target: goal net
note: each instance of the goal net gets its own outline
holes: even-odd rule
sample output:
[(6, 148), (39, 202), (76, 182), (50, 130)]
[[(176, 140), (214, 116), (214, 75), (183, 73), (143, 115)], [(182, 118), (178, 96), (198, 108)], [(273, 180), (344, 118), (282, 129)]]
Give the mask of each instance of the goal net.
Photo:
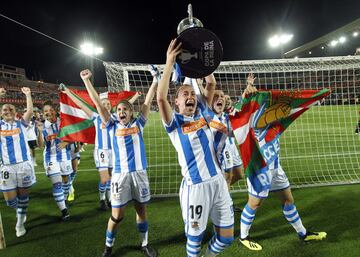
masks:
[[(217, 88), (222, 89), (224, 93), (230, 95), (233, 101), (237, 100), (246, 86), (246, 77), (251, 71), (256, 77), (255, 85), (258, 89), (265, 90), (276, 89), (283, 90), (316, 89), (331, 88), (332, 92), (320, 106), (315, 106), (304, 114), (289, 127), (280, 139), (281, 146), (280, 161), (293, 187), (300, 187), (356, 183), (360, 183), (360, 134), (354, 133), (360, 118), (359, 110), (360, 98), (360, 56), (355, 56), (342, 57), (245, 61), (222, 62), (214, 74), (217, 80)], [(151, 107), (152, 111), (144, 132), (144, 136), (149, 167), (148, 172), (150, 180), (152, 193), (159, 196), (164, 196), (176, 194), (182, 178), (176, 152), (167, 135), (161, 121), (155, 99)], [(131, 90), (146, 93), (152, 81), (148, 64), (137, 64), (105, 62), (109, 91)], [(177, 85), (170, 85), (169, 100), (172, 106)], [(246, 189), (246, 184), (244, 180), (239, 182), (231, 189), (238, 191)], [(139, 110), (140, 105), (144, 102), (144, 94), (135, 104), (135, 110)], [(163, 66), (158, 64), (158, 69), (162, 70)]]

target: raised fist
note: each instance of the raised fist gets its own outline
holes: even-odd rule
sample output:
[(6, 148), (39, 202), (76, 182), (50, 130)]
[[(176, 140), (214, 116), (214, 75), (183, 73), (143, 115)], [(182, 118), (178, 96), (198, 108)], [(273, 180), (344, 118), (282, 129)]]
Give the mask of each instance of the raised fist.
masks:
[(92, 74), (90, 70), (86, 69), (87, 70), (84, 70), (80, 72), (80, 76), (82, 79), (83, 80), (87, 80), (91, 78)]
[(0, 97), (4, 96), (6, 94), (6, 90), (4, 88), (0, 88)]
[(30, 88), (26, 87), (22, 87), (21, 90), (26, 96), (27, 96), (31, 95), (31, 91)]

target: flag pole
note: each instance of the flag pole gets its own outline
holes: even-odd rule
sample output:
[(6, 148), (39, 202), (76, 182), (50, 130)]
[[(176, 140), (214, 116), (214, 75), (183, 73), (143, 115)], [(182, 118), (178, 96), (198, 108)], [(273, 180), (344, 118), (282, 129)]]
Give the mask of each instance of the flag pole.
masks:
[(0, 249), (5, 249), (6, 247), (5, 238), (3, 228), (1, 215), (1, 211), (0, 213)]

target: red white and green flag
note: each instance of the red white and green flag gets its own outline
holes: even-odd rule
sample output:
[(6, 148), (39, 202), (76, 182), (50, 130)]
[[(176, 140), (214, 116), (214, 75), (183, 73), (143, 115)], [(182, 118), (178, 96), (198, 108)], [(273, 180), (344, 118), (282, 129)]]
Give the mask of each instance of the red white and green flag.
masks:
[(277, 163), (280, 149), (279, 137), (291, 123), (312, 106), (320, 103), (320, 101), (332, 92), (328, 89), (321, 90), (283, 91), (278, 90), (257, 92), (255, 95), (243, 99), (241, 103), (236, 103), (235, 108), (239, 111), (234, 114), (229, 116), (236, 140), (238, 142), (246, 176), (250, 181), (256, 192), (260, 192), (270, 187), (270, 183), (264, 183), (264, 174), (270, 169), (276, 168)]
[[(64, 141), (75, 142), (82, 142), (87, 143), (94, 144), (95, 140), (95, 129), (93, 121), (86, 113), (71, 100), (69, 96), (62, 92), (60, 92), (60, 131), (57, 137)], [(95, 106), (91, 100), (90, 96), (86, 90), (71, 90), (72, 95), (77, 98), (81, 101), (91, 110), (96, 113), (97, 112)], [(136, 92), (126, 91), (120, 91), (122, 92), (114, 93), (111, 92), (107, 94), (107, 98), (110, 100), (112, 107), (122, 100), (127, 99), (131, 97), (136, 94)]]

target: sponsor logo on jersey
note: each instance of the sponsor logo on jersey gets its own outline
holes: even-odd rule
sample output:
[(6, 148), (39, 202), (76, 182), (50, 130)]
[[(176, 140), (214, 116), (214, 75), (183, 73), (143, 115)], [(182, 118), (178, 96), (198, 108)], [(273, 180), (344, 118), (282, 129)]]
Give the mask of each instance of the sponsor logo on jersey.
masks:
[(183, 125), (182, 126), (182, 130), (183, 134), (188, 134), (192, 132), (194, 132), (198, 130), (207, 125), (207, 124), (204, 118), (200, 118), (199, 120), (190, 122)]
[(126, 136), (130, 135), (137, 134), (139, 131), (138, 127), (130, 127), (132, 128), (128, 128), (116, 129), (116, 131), (115, 135), (120, 137), (122, 136)]
[(13, 136), (21, 133), (21, 132), (20, 128), (14, 128), (16, 129), (8, 130), (0, 130), (0, 132), (1, 136), (5, 136), (3, 137), (9, 136)]
[(222, 132), (223, 133), (227, 133), (227, 127), (223, 124), (214, 120), (212, 120), (209, 124), (209, 126)]
[(48, 135), (46, 138), (47, 141), (55, 140), (57, 136), (57, 134), (50, 134), (52, 135)]

